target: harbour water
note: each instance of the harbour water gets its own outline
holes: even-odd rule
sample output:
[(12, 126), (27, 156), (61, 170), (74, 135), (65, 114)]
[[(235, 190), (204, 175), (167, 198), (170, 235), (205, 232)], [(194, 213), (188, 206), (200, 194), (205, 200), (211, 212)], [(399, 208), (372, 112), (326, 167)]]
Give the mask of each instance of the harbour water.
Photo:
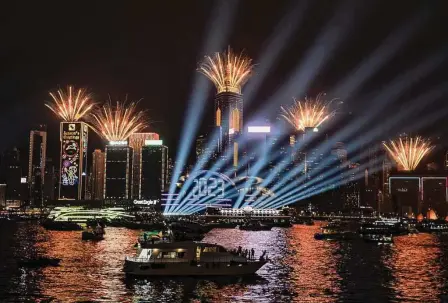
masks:
[[(271, 231), (242, 231), (231, 229), (214, 229), (206, 235), (204, 242), (220, 244), (227, 248), (255, 248), (256, 255), (267, 249), (272, 262), (264, 266), (255, 277), (199, 278), (174, 278), (130, 279), (125, 277), (122, 271), (124, 257), (135, 252), (134, 246), (139, 232), (122, 228), (106, 228), (105, 240), (97, 242), (81, 241), (80, 232), (47, 231), (34, 222), (2, 222), (0, 228), (0, 302), (440, 302), (448, 292), (448, 235), (423, 234), (397, 237), (393, 246), (380, 246), (358, 240), (342, 242), (317, 241), (313, 237), (320, 224), (312, 226), (297, 225), (287, 229), (275, 228)], [(25, 257), (30, 257), (40, 255), (62, 259), (60, 266), (34, 269), (18, 267), (16, 260)]]

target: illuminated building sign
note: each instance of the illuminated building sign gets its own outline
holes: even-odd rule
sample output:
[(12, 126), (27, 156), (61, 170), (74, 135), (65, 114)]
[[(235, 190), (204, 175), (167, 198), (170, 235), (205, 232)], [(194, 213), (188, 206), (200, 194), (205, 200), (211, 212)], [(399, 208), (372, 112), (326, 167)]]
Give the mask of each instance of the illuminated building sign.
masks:
[(248, 129), (248, 133), (270, 133), (271, 129), (270, 126), (249, 126)]
[(177, 184), (181, 189), (178, 195), (174, 197), (168, 196), (164, 197), (162, 201), (171, 206), (173, 210), (177, 207), (179, 207), (178, 211), (182, 211), (182, 209), (188, 208), (205, 207), (210, 204), (224, 206), (232, 206), (238, 196), (238, 192), (234, 183), (230, 178), (223, 174), (211, 171), (201, 170), (185, 178), (181, 178), (181, 182)]
[(163, 145), (163, 140), (145, 140), (145, 145), (148, 146), (159, 146)]
[(86, 124), (82, 122), (61, 122), (61, 130), (60, 134), (61, 146), (60, 181), (59, 194), (59, 198), (62, 199), (77, 200), (82, 199), (82, 189), (83, 187), (82, 174), (86, 165), (87, 157), (87, 146), (88, 128)]
[(133, 203), (135, 205), (157, 205), (160, 201), (158, 199), (154, 199), (152, 200), (134, 200)]
[(127, 145), (127, 141), (125, 140), (123, 141), (109, 141), (109, 145)]

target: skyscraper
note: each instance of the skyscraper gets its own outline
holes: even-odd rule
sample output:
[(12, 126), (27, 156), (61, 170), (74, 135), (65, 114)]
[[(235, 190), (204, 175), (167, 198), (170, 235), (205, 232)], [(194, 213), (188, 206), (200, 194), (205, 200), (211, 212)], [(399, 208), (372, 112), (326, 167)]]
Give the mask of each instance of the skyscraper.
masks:
[(139, 199), (139, 195), (141, 182), (141, 158), (142, 148), (145, 144), (145, 140), (159, 140), (159, 134), (151, 132), (146, 132), (144, 133), (134, 133), (130, 135), (129, 140), (129, 145), (133, 150), (133, 175), (132, 179), (133, 187), (133, 199)]
[(86, 123), (82, 122), (60, 122), (60, 137), (61, 145), (60, 166), (59, 199), (64, 200), (83, 200), (86, 189), (87, 157), (88, 127)]
[(27, 186), (26, 185), (26, 177), (22, 179), (22, 170), (20, 160), (20, 153), (17, 148), (13, 148), (13, 149), (5, 151), (2, 156), (1, 169), (2, 180), (6, 185), (6, 198), (7, 204), (19, 205), (23, 202), (25, 198), (25, 194), (23, 190), (23, 185)]
[(145, 144), (142, 148), (141, 159), (141, 180), (139, 198), (142, 199), (161, 200), (161, 193), (167, 189), (168, 173), (168, 149), (161, 140), (146, 140)]
[(197, 163), (203, 168), (205, 169), (214, 164), (217, 159), (221, 149), (222, 140), (221, 135), (222, 134), (221, 127), (217, 126), (211, 126), (213, 127), (208, 127), (208, 131), (204, 134), (200, 135), (196, 140), (196, 144), (195, 148), (196, 158)]
[(30, 202), (32, 206), (41, 207), (43, 203), (44, 198), (43, 191), (45, 179), (46, 150), (47, 133), (45, 125), (41, 125), (36, 129), (30, 131), (29, 152), (28, 182), (29, 186), (30, 194)]
[(106, 145), (105, 152), (105, 173), (104, 198), (105, 200), (116, 201), (130, 199), (132, 198), (132, 165), (133, 149), (127, 145), (127, 141), (110, 141), (108, 145)]
[(215, 125), (221, 127), (222, 131), (222, 151), (226, 154), (232, 154), (232, 160), (234, 168), (238, 166), (239, 147), (237, 141), (238, 137), (243, 133), (243, 98), (241, 93), (242, 87), (250, 77), (253, 66), (250, 59), (242, 54), (237, 55), (229, 48), (224, 53), (215, 53), (215, 57), (206, 56), (204, 60), (200, 63), (198, 70), (210, 79), (215, 85), (217, 90), (217, 94), (215, 98)]
[(104, 185), (105, 163), (105, 154), (99, 149), (97, 149), (93, 152), (92, 157), (91, 182), (91, 199), (96, 200), (104, 200)]

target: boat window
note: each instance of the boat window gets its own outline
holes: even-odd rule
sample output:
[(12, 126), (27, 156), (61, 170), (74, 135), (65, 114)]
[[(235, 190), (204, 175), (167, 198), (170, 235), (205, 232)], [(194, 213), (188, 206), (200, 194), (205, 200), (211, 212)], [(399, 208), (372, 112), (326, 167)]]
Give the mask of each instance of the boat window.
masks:
[(178, 252), (178, 258), (184, 258), (185, 254), (185, 252)]
[(205, 247), (203, 251), (204, 252), (217, 252), (217, 247)]
[(177, 252), (175, 251), (169, 251), (165, 252), (160, 252), (157, 257), (157, 258), (172, 259), (177, 258)]

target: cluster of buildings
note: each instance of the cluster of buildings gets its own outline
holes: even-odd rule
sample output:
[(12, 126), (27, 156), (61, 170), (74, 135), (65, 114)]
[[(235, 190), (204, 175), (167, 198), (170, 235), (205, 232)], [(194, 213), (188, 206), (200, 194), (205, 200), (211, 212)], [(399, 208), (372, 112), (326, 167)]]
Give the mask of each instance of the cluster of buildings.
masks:
[[(160, 201), (161, 193), (166, 190), (169, 181), (168, 171), (169, 165), (167, 148), (157, 133), (134, 133), (125, 141), (109, 141), (104, 150), (96, 149), (88, 156), (88, 126), (83, 122), (60, 122), (60, 140), (61, 144), (60, 161), (56, 162), (47, 156), (47, 130), (45, 125), (40, 125), (30, 131), (29, 150), (25, 155), (16, 148), (4, 152), (1, 157), (0, 182), (0, 206), (7, 207), (17, 207), (26, 206), (38, 208), (50, 205), (76, 201), (99, 201), (106, 204), (114, 205), (127, 201), (141, 200), (152, 201)], [(24, 174), (25, 161), (26, 157), (28, 166), (27, 174)]]

